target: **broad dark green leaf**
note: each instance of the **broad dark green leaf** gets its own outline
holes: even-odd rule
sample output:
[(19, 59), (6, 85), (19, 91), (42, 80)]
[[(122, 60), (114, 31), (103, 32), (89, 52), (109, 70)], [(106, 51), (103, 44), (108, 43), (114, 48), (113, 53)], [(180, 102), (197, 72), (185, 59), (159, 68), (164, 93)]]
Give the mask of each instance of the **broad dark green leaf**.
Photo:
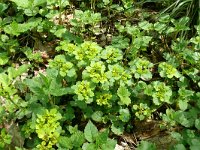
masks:
[(84, 134), (87, 141), (90, 142), (94, 142), (95, 141), (97, 136), (98, 136), (98, 130), (94, 124), (90, 121), (89, 121), (86, 126), (84, 130)]
[(109, 131), (108, 129), (103, 130), (105, 131), (99, 132), (99, 133), (97, 137), (96, 138), (96, 145), (100, 146), (106, 143), (107, 143)]
[(64, 149), (72, 149), (73, 148), (73, 144), (70, 138), (69, 137), (61, 136), (60, 136), (58, 140), (59, 145)]

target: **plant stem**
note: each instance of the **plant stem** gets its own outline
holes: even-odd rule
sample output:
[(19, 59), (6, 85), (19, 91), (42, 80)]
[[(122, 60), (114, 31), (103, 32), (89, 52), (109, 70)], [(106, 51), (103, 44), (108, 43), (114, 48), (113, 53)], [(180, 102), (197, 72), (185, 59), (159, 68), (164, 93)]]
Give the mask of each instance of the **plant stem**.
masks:
[(62, 12), (62, 0), (59, 0), (59, 23), (61, 26), (62, 22), (61, 14)]

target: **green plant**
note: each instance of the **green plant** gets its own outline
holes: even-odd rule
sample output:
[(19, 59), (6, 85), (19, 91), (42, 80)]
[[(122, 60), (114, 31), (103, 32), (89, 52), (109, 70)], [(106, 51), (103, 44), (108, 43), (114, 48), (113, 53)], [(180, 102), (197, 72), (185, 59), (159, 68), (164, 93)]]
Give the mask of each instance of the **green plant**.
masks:
[(151, 108), (146, 104), (144, 103), (139, 103), (141, 104), (137, 104), (133, 105), (133, 112), (135, 112), (136, 117), (141, 120), (143, 120), (151, 116), (151, 115), (155, 110)]
[(42, 141), (41, 144), (37, 145), (37, 148), (42, 149), (51, 149), (53, 145), (55, 145), (56, 144), (62, 130), (62, 128), (59, 123), (58, 121), (62, 118), (61, 114), (55, 109), (51, 109), (49, 112), (47, 109), (44, 115), (37, 115), (36, 123), (35, 128), (39, 138), (43, 140)]
[(89, 121), (84, 130), (84, 134), (87, 141), (88, 142), (84, 143), (82, 148), (85, 150), (90, 149), (103, 149), (101, 150), (106, 149), (104, 150), (114, 149), (115, 145), (116, 145), (116, 141), (112, 140), (113, 139), (108, 138), (109, 131), (107, 130), (103, 130), (105, 131), (98, 132), (98, 130), (91, 121)]
[(175, 68), (171, 65), (165, 62), (161, 63), (160, 62), (158, 69), (159, 72), (161, 77), (165, 77), (170, 78), (174, 77), (179, 78), (180, 76), (180, 75), (176, 68)]
[(135, 78), (138, 79), (140, 78), (144, 80), (150, 80), (152, 77), (151, 69), (153, 68), (153, 64), (147, 60), (140, 58), (136, 58), (135, 60), (130, 62), (129, 64), (131, 67), (131, 71), (134, 75)]
[(5, 128), (4, 128), (0, 130), (2, 131), (1, 132), (0, 139), (1, 139), (0, 143), (0, 147), (1, 149), (5, 148), (5, 146), (10, 144), (12, 139), (12, 136), (9, 134), (7, 132)]
[(81, 147), (84, 143), (85, 141), (85, 137), (83, 132), (78, 130), (78, 126), (73, 126), (75, 127), (70, 126), (69, 125), (68, 130), (70, 134), (71, 135), (65, 136), (64, 135), (59, 137), (58, 140), (58, 144), (57, 142), (58, 149), (81, 149)]
[[(99, 30), (98, 25), (101, 20), (101, 14), (99, 13), (95, 13), (89, 10), (85, 11), (77, 10), (75, 10), (74, 19), (71, 19), (70, 21), (71, 25), (75, 28), (73, 29), (72, 29), (75, 33), (82, 32), (80, 33), (84, 33), (89, 30), (94, 33), (97, 33), (98, 35)], [(87, 29), (86, 26), (87, 25), (91, 25), (91, 28)]]
[[(129, 132), (138, 139), (143, 135), (136, 131), (141, 127), (145, 132), (150, 132), (154, 135), (154, 131), (144, 128), (150, 121), (158, 123), (168, 132), (178, 129), (172, 136), (176, 142), (172, 149), (197, 149), (198, 145), (200, 125), (199, 116), (200, 100), (200, 78), (199, 73), (200, 49), (200, 28), (199, 23), (190, 23), (195, 17), (190, 17), (189, 12), (197, 2), (190, 0), (174, 2), (170, 1), (146, 0), (138, 2), (130, 0), (113, 1), (109, 0), (78, 1), (62, 0), (23, 1), (15, 0), (8, 1), (2, 0), (0, 4), (0, 123), (1, 128), (0, 145), (4, 150), (10, 146), (14, 149), (84, 149), (113, 150), (117, 141), (121, 141)], [(136, 149), (156, 149), (157, 145), (146, 141), (141, 141)], [(172, 3), (175, 5), (174, 14), (169, 12), (172, 7), (168, 9), (169, 13), (158, 13), (158, 6), (166, 7)], [(189, 9), (186, 15), (182, 15), (182, 10), (186, 10), (186, 4)], [(193, 31), (186, 37), (184, 33)], [(156, 131), (162, 130), (152, 125)], [(138, 128), (137, 122), (143, 122)], [(154, 6), (147, 8), (147, 4)], [(180, 14), (176, 13), (180, 10)]]
[(76, 85), (72, 86), (72, 90), (73, 88), (76, 95), (77, 94), (78, 97), (74, 99), (81, 100), (85, 100), (86, 103), (91, 103), (93, 100), (94, 93), (92, 89), (95, 89), (93, 88), (92, 88), (90, 82), (86, 81), (81, 81), (83, 82), (77, 82)]
[(171, 101), (172, 91), (170, 87), (165, 85), (165, 83), (159, 81), (155, 81), (150, 84), (152, 85), (148, 85), (145, 90), (144, 93), (150, 96), (152, 96), (153, 100), (153, 103), (156, 105), (160, 105), (165, 102), (171, 104), (169, 103), (173, 103)]
[(156, 148), (155, 144), (151, 143), (152, 142), (142, 141), (137, 148), (137, 150), (149, 150), (147, 149), (155, 150)]
[[(192, 28), (193, 33), (195, 33), (194, 29), (194, 25), (195, 25), (199, 24), (199, 20), (200, 21), (198, 17), (199, 13), (198, 7), (195, 7), (199, 5), (199, 2), (194, 0), (186, 0), (182, 1), (178, 0), (174, 2), (173, 1), (169, 3), (171, 4), (165, 9), (164, 9), (162, 13), (166, 13), (167, 12), (169, 13), (171, 17), (176, 18), (178, 18), (182, 16), (182, 14), (183, 14), (189, 18), (190, 18), (190, 22), (188, 23)], [(187, 31), (186, 33), (188, 33)]]

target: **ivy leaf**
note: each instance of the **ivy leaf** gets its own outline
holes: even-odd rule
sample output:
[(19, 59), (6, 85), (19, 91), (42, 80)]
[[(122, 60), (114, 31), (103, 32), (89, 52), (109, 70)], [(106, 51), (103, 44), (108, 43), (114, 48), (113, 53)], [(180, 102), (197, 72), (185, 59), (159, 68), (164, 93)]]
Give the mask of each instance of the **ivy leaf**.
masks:
[(98, 134), (98, 130), (94, 124), (90, 121), (89, 121), (86, 126), (84, 130), (84, 134), (87, 141), (90, 142), (94, 142), (95, 141)]
[(131, 99), (129, 97), (131, 94), (125, 86), (120, 86), (117, 91), (117, 94), (120, 98), (120, 103), (123, 105), (127, 105), (127, 106), (131, 103)]

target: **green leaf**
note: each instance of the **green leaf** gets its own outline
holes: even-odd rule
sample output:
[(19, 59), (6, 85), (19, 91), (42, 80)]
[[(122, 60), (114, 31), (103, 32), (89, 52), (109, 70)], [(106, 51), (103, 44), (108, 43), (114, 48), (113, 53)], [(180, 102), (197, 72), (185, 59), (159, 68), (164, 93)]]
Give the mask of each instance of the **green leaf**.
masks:
[(68, 130), (70, 133), (71, 134), (76, 134), (74, 133), (79, 132), (78, 127), (78, 125), (73, 126), (75, 127), (71, 126), (68, 126)]
[(108, 138), (109, 130), (107, 129), (102, 132), (99, 132), (98, 136), (96, 138), (96, 144), (98, 147), (106, 143)]
[(68, 77), (72, 77), (76, 75), (76, 71), (73, 67), (72, 69), (68, 70), (67, 75)]
[(172, 137), (178, 141), (184, 140), (183, 139), (183, 138), (181, 134), (177, 132), (172, 132), (171, 135)]
[(128, 90), (125, 86), (120, 86), (117, 91), (117, 93), (120, 98), (125, 97), (129, 97), (130, 96), (130, 92)]
[(114, 150), (117, 143), (117, 141), (110, 139), (108, 139), (106, 143), (101, 145), (102, 150)]
[(0, 52), (0, 65), (6, 65), (4, 64), (8, 63), (9, 59), (8, 54), (7, 52)]
[(62, 29), (58, 29), (55, 33), (54, 31), (54, 35), (60, 38), (64, 37), (63, 36), (66, 32), (67, 31), (66, 28), (60, 28)]
[(124, 108), (126, 109), (120, 109), (119, 114), (120, 112), (120, 117), (119, 115), (120, 120), (124, 122), (128, 122), (130, 118), (130, 113), (128, 108)]
[(179, 19), (180, 20), (171, 19), (171, 21), (174, 25), (176, 30), (179, 31), (189, 30), (190, 29), (187, 25), (190, 19), (189, 17), (183, 17)]
[(129, 45), (130, 39), (120, 35), (118, 36), (113, 36), (112, 39), (112, 46), (119, 49), (126, 49)]
[(49, 86), (49, 94), (53, 95), (54, 96), (61, 96), (66, 94), (71, 90), (68, 88), (63, 88), (61, 87), (61, 83), (58, 83), (56, 79), (55, 79), (53, 80), (52, 80)]
[(30, 2), (32, 1), (28, 0), (10, 0), (15, 3), (16, 3), (17, 6), (24, 8), (28, 8), (30, 6)]
[(97, 146), (93, 143), (84, 143), (82, 147), (83, 150), (97, 150)]
[[(37, 114), (41, 115), (45, 113), (45, 108), (41, 106), (43, 105), (36, 103), (31, 103), (30, 108), (29, 108), (31, 112), (35, 114), (36, 116)], [(33, 117), (32, 118), (33, 120)]]
[(3, 3), (0, 3), (0, 14), (8, 8), (8, 5)]
[(178, 104), (181, 110), (183, 110), (183, 111), (187, 109), (188, 105), (188, 102), (185, 100), (180, 100), (179, 99)]
[(66, 108), (66, 110), (63, 116), (64, 119), (68, 121), (70, 121), (75, 118), (74, 110), (69, 104)]
[(195, 126), (199, 131), (200, 129), (200, 119), (196, 119), (195, 122)]
[(96, 111), (91, 115), (93, 116), (91, 116), (93, 120), (97, 122), (101, 122), (102, 121), (103, 113), (102, 111)]
[(168, 14), (161, 14), (163, 15), (159, 16), (159, 22), (165, 23), (169, 23), (170, 21), (170, 15)]
[(120, 97), (120, 101), (122, 105), (127, 105), (127, 106), (131, 103), (131, 99), (129, 97), (131, 94), (125, 86), (120, 86), (117, 91), (117, 95)]
[(83, 144), (85, 140), (84, 135), (81, 131), (79, 131), (75, 132), (73, 135), (72, 133), (71, 139), (73, 146), (78, 148)]
[(60, 136), (58, 140), (58, 143), (62, 148), (71, 149), (73, 148), (73, 145), (71, 139), (68, 137)]
[(45, 3), (47, 1), (45, 0), (34, 0), (33, 2), (33, 6), (39, 6)]
[(9, 79), (13, 79), (21, 75), (26, 72), (27, 72), (27, 71), (30, 67), (32, 65), (26, 64), (22, 64), (24, 65), (20, 66), (16, 69), (12, 67), (9, 67), (7, 71), (8, 73)]
[(111, 128), (111, 130), (114, 134), (119, 135), (123, 134), (124, 130), (124, 127), (122, 123), (118, 122), (113, 122)]
[(174, 146), (174, 150), (186, 150), (185, 146), (182, 144), (178, 144)]
[(142, 29), (147, 31), (152, 29), (153, 28), (153, 24), (148, 22), (149, 21), (141, 21), (143, 22), (139, 22), (139, 27)]
[(7, 25), (4, 27), (4, 31), (8, 34), (19, 36), (20, 34), (25, 32), (29, 30), (31, 30), (37, 26), (38, 26), (39, 22), (40, 24), (42, 20), (42, 18), (32, 18), (27, 21), (29, 22), (24, 23), (20, 24), (22, 23), (18, 23), (15, 21), (14, 20), (11, 24)]
[(84, 130), (84, 134), (87, 141), (92, 142), (94, 142), (95, 141), (97, 136), (98, 136), (98, 130), (94, 124), (90, 121), (89, 121), (86, 126)]
[(200, 144), (199, 142), (200, 138), (199, 139), (197, 135), (197, 138), (195, 138), (191, 139), (190, 150), (199, 150)]
[(154, 25), (154, 29), (160, 33), (161, 33), (166, 30), (166, 26), (167, 28), (166, 24), (160, 23), (161, 22), (156, 22)]
[(108, 5), (110, 2), (110, 0), (103, 0), (104, 4), (104, 5)]
[(141, 141), (139, 145), (136, 149), (137, 150), (156, 150), (156, 148), (155, 144), (152, 143), (147, 141)]
[(127, 106), (131, 103), (131, 99), (128, 97), (124, 97), (119, 100), (121, 100), (119, 104), (122, 105), (127, 105)]

